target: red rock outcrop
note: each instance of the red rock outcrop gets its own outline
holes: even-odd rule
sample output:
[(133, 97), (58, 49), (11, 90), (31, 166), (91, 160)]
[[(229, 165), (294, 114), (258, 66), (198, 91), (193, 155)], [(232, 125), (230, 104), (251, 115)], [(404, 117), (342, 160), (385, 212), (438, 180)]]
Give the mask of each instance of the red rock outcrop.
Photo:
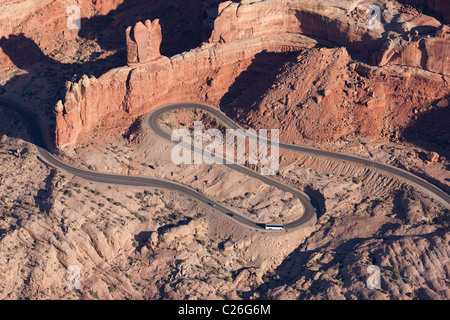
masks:
[(320, 2), (307, 0), (297, 1), (275, 0), (255, 1), (257, 2), (245, 1), (238, 3), (227, 1), (220, 4), (218, 16), (214, 24), (214, 29), (209, 42), (224, 43), (267, 35), (300, 34), (322, 38), (343, 45), (348, 45), (361, 54), (365, 58), (369, 57), (371, 51), (376, 50), (381, 44), (380, 39), (383, 29), (370, 30), (345, 14), (345, 12), (350, 12), (356, 7), (352, 1), (339, 1), (329, 0)]
[(78, 83), (68, 83), (64, 101), (60, 101), (55, 105), (56, 121), (56, 145), (62, 147), (73, 145), (85, 134), (93, 130), (105, 117), (125, 112), (136, 117), (163, 105), (185, 101), (192, 101), (216, 103), (225, 94), (236, 78), (243, 71), (250, 65), (255, 55), (265, 50), (271, 52), (280, 52), (293, 51), (317, 45), (317, 41), (303, 36), (282, 36), (259, 38), (219, 45), (210, 43), (191, 51), (177, 55), (169, 59), (165, 57), (145, 63), (136, 63), (129, 66), (113, 69), (97, 79), (93, 77), (84, 76)]
[(442, 25), (436, 33), (436, 38), (446, 39), (446, 40), (450, 39), (450, 26), (448, 25)]
[(446, 75), (450, 75), (450, 42), (448, 39), (437, 37), (433, 38), (429, 37), (419, 37), (417, 40), (409, 41), (402, 40), (398, 41), (394, 41), (390, 39), (386, 41), (380, 51), (377, 62), (379, 66), (383, 66), (387, 64), (394, 64), (415, 67)]
[[(448, 60), (450, 55), (450, 41), (445, 38), (436, 39), (432, 37), (422, 36), (414, 40), (412, 36), (436, 31), (441, 26), (440, 22), (433, 17), (422, 15), (417, 12), (402, 12), (402, 8), (389, 8), (398, 11), (399, 15), (385, 16), (386, 23), (381, 25), (379, 29), (368, 29), (366, 25), (362, 25), (351, 16), (343, 15), (342, 11), (351, 12), (355, 6), (350, 2), (323, 1), (319, 3), (308, 1), (289, 1), (267, 0), (265, 1), (236, 3), (229, 1), (220, 4), (218, 17), (215, 21), (214, 30), (210, 39), (211, 42), (223, 43), (271, 34), (303, 34), (329, 40), (354, 50), (363, 58), (369, 59), (381, 66), (389, 63), (422, 68), (430, 71), (447, 75), (450, 74), (450, 65)], [(396, 26), (400, 33), (394, 39), (384, 39), (384, 25)], [(409, 41), (403, 40), (402, 37), (407, 37)]]
[(77, 83), (67, 83), (67, 89), (64, 102), (60, 101), (56, 104), (55, 109), (57, 126), (56, 127), (56, 146), (63, 146), (77, 141), (80, 136), (94, 129), (102, 118), (109, 114), (116, 113), (121, 110), (123, 98), (126, 93), (126, 79), (130, 69), (127, 67), (111, 70), (105, 76), (98, 78), (85, 76)]

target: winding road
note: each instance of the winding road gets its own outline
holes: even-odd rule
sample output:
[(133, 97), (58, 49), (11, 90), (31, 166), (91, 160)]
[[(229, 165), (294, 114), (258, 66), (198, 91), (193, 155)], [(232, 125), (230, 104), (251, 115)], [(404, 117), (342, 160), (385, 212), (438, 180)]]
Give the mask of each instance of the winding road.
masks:
[[(327, 157), (332, 159), (350, 162), (370, 168), (377, 169), (416, 187), (437, 200), (446, 208), (450, 210), (450, 195), (431, 183), (413, 174), (399, 168), (389, 165), (359, 157), (342, 153), (328, 151), (285, 143), (279, 142), (279, 148), (316, 156)], [(212, 106), (196, 103), (179, 103), (156, 109), (149, 117), (149, 126), (155, 133), (170, 141), (170, 135), (163, 131), (159, 125), (159, 118), (165, 113), (178, 109), (183, 108), (200, 109), (210, 114), (218, 120), (225, 126), (232, 129), (243, 129), (218, 109)], [(251, 176), (258, 177), (265, 182), (283, 189), (283, 184), (279, 183), (276, 185), (269, 182), (262, 176), (249, 169), (244, 170), (236, 167), (236, 165), (229, 165), (234, 169)], [(272, 181), (274, 180), (267, 178)]]
[[(20, 115), (25, 122), (29, 130), (31, 139), (33, 139), (37, 149), (39, 157), (44, 163), (91, 182), (128, 186), (162, 188), (178, 191), (199, 201), (206, 204), (213, 203), (216, 211), (227, 215), (227, 217), (254, 230), (264, 230), (264, 225), (254, 221), (245, 216), (237, 210), (231, 209), (191, 188), (175, 182), (155, 178), (96, 172), (91, 170), (80, 169), (65, 163), (54, 156), (47, 150), (44, 136), (36, 117), (30, 112), (18, 105), (0, 98), (0, 107), (13, 111)], [(450, 208), (450, 196), (442, 190), (425, 180), (398, 168), (362, 158), (350, 155), (283, 143), (279, 143), (280, 148), (288, 150), (352, 162), (361, 165), (378, 169), (415, 186), (427, 193), (442, 203), (445, 207)], [(236, 164), (223, 164), (231, 169), (259, 180), (267, 184), (288, 192), (299, 198), (304, 207), (304, 212), (300, 218), (285, 225), (285, 229), (289, 230), (312, 224), (316, 218), (316, 208), (312, 199), (302, 192), (278, 181), (262, 175), (246, 167)], [(160, 127), (159, 120), (164, 113), (182, 108), (202, 109), (212, 115), (227, 128), (236, 129), (242, 128), (218, 109), (209, 105), (194, 103), (179, 103), (160, 108), (156, 110), (148, 116), (149, 128), (163, 138), (171, 141), (171, 136)]]

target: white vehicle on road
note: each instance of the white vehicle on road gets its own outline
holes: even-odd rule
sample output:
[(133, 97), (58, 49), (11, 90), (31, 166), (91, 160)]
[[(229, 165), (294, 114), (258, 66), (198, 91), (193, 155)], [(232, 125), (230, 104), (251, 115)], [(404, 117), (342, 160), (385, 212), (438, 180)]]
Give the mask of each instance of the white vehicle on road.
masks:
[(265, 229), (268, 230), (284, 230), (284, 225), (282, 224), (265, 224)]

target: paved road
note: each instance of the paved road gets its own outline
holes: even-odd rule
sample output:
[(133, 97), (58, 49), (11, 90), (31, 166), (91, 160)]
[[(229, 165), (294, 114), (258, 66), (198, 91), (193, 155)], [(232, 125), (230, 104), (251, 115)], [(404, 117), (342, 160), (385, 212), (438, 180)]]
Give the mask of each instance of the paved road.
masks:
[[(279, 143), (280, 148), (297, 152), (336, 159), (354, 163), (370, 168), (374, 168), (385, 172), (389, 175), (399, 179), (418, 188), (440, 202), (445, 208), (450, 209), (450, 195), (431, 183), (417, 176), (399, 168), (351, 155), (312, 148), (283, 143)], [(184, 108), (200, 109), (205, 111), (212, 115), (224, 125), (229, 128), (234, 129), (242, 128), (215, 107), (203, 104), (191, 103), (179, 103), (160, 108), (153, 112), (149, 117), (149, 126), (154, 132), (163, 137), (170, 140), (170, 136), (159, 127), (158, 119), (163, 114), (177, 109)], [(259, 178), (267, 183), (288, 191), (282, 187), (287, 187), (277, 182), (270, 182), (260, 176)], [(235, 169), (249, 175), (256, 177), (256, 176), (247, 171), (254, 171), (235, 168)], [(305, 201), (301, 201), (306, 205), (305, 219), (309, 218), (308, 206)], [(294, 222), (288, 226), (296, 225), (302, 222)], [(298, 192), (295, 195), (302, 199)]]
[[(207, 204), (214, 203), (214, 209), (226, 215), (237, 222), (246, 226), (251, 229), (264, 230), (262, 224), (254, 221), (246, 217), (239, 212), (227, 207), (191, 188), (178, 183), (166, 180), (154, 178), (105, 173), (103, 173), (77, 168), (65, 163), (51, 154), (46, 148), (46, 143), (38, 122), (34, 115), (20, 106), (4, 100), (0, 98), (0, 107), (13, 111), (20, 115), (25, 122), (29, 130), (31, 138), (33, 139), (38, 152), (38, 156), (44, 163), (91, 182), (103, 183), (113, 185), (144, 187), (163, 188), (180, 192), (203, 203)], [(271, 179), (269, 179), (270, 184), (291, 192), (299, 197), (305, 206), (307, 214), (302, 215), (298, 220), (286, 225), (286, 229), (293, 229), (315, 221), (315, 211), (308, 197), (299, 191)], [(255, 176), (259, 175), (253, 171), (241, 166), (236, 166), (235, 170)], [(264, 181), (268, 178), (264, 177), (260, 179)]]

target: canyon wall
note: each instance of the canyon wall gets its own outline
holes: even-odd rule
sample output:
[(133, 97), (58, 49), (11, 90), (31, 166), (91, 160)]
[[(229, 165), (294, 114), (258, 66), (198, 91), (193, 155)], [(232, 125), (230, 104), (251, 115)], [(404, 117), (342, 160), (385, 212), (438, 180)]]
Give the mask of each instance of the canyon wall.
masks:
[(381, 45), (381, 34), (385, 29), (368, 29), (346, 14), (355, 9), (354, 1), (314, 1), (310, 0), (294, 1), (268, 0), (264, 1), (242, 1), (238, 3), (229, 1), (221, 3), (218, 16), (214, 24), (214, 28), (209, 42), (225, 43), (270, 34), (302, 34), (328, 40), (341, 45), (348, 45), (365, 58), (369, 58), (369, 54)]
[[(77, 143), (83, 135), (97, 127), (105, 117), (125, 111), (136, 117), (164, 105), (185, 101), (217, 103), (240, 74), (249, 66), (256, 55), (264, 51), (271, 52), (287, 52), (316, 46), (318, 41), (305, 37), (289, 35), (281, 36), (269, 36), (262, 38), (255, 38), (225, 44), (205, 43), (199, 48), (169, 58), (160, 55), (156, 47), (147, 47), (156, 33), (143, 31), (144, 35), (150, 38), (134, 42), (130, 35), (128, 42), (131, 46), (130, 65), (111, 70), (99, 78), (85, 76), (77, 83), (68, 82), (64, 101), (58, 101), (55, 107), (56, 119), (56, 145), (61, 148)], [(154, 30), (160, 30), (153, 21), (146, 24), (153, 25)], [(147, 63), (136, 63), (144, 56)], [(131, 34), (137, 31), (135, 27), (127, 31)], [(137, 28), (142, 30), (141, 22)], [(138, 43), (145, 43), (142, 47)]]
[(29, 17), (32, 12), (35, 12), (52, 2), (52, 0), (26, 0), (20, 1), (4, 0), (0, 0), (0, 36), (5, 36), (10, 34), (14, 32), (15, 27), (20, 24)]
[(144, 24), (139, 21), (133, 29), (130, 25), (126, 30), (127, 52), (127, 61), (129, 65), (135, 63), (144, 63), (156, 60), (161, 57), (160, 51), (160, 47), (162, 40), (161, 26), (159, 24), (159, 20), (157, 19), (153, 21), (146, 20)]

